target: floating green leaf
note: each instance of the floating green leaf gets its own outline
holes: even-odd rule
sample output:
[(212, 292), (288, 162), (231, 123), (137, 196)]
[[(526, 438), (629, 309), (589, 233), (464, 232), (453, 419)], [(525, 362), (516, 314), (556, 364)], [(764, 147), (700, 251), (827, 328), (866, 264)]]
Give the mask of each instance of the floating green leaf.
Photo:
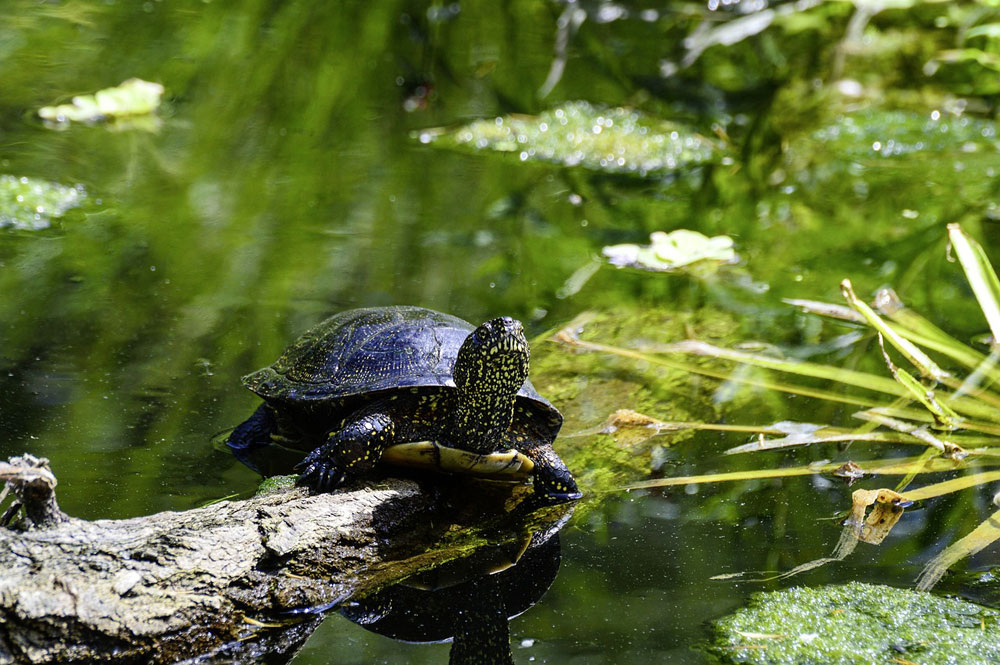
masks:
[(0, 175), (0, 228), (9, 227), (24, 230), (37, 230), (47, 228), (53, 219), (61, 217), (67, 210), (80, 205), (85, 197), (84, 188), (79, 185), (71, 187), (36, 179), (9, 175)]
[(42, 107), (37, 113), (43, 119), (58, 123), (66, 123), (71, 121), (86, 122), (97, 122), (103, 120), (150, 114), (158, 108), (164, 89), (161, 84), (132, 78), (115, 87), (100, 90), (92, 95), (74, 96), (71, 104)]
[(631, 267), (660, 272), (672, 272), (698, 262), (725, 263), (732, 263), (737, 260), (732, 239), (727, 236), (708, 237), (698, 232), (684, 229), (679, 229), (669, 233), (655, 232), (650, 235), (650, 245), (624, 244), (603, 247), (603, 253), (613, 265), (620, 267)]
[(630, 173), (642, 175), (658, 172), (675, 170), (721, 160), (723, 151), (717, 141), (699, 134), (689, 127), (646, 115), (632, 109), (618, 108), (601, 110), (585, 102), (579, 101), (565, 104), (536, 116), (512, 115), (475, 121), (462, 127), (427, 129), (414, 133), (420, 142), (455, 148), (517, 153), (522, 161), (545, 161), (567, 166), (578, 166), (611, 173)]

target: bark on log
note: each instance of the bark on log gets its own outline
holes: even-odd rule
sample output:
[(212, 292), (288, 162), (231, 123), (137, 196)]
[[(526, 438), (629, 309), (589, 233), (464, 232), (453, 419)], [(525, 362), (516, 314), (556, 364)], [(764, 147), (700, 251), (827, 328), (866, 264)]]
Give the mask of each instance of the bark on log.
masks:
[(303, 488), (289, 488), (241, 501), (227, 501), (184, 512), (167, 512), (133, 519), (88, 521), (66, 517), (55, 508), (54, 496), (41, 491), (26, 479), (39, 471), (25, 468), (24, 484), (11, 479), (9, 467), (5, 478), (25, 505), (27, 516), (15, 529), (0, 529), (0, 665), (19, 663), (173, 663), (222, 649), (255, 636), (295, 644), (316, 626), (312, 614), (289, 635), (276, 637), (260, 624), (288, 619), (286, 612), (326, 605), (387, 586), (417, 572), (469, 553), (484, 543), (517, 540), (526, 530), (524, 504), (510, 512), (496, 508), (514, 505), (509, 487), (495, 492), (476, 486), (476, 496), (494, 494), (488, 507), (470, 506), (461, 486), (396, 479), (367, 483), (334, 493), (313, 495)]

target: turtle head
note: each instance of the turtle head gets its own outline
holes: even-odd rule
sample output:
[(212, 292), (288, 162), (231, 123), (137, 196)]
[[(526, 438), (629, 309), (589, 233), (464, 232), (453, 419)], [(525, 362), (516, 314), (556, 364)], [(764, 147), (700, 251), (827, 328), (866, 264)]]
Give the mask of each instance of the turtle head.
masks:
[(496, 450), (502, 437), (511, 425), (515, 399), (528, 377), (529, 349), (521, 323), (509, 317), (501, 317), (485, 322), (470, 333), (459, 350), (453, 371), (458, 396), (451, 430), (452, 446), (480, 453), (487, 453)]
[(453, 372), (455, 383), (460, 391), (468, 393), (514, 397), (528, 379), (529, 348), (521, 323), (509, 317), (499, 317), (486, 322), (470, 333), (459, 350)]
[(265, 367), (250, 374), (243, 377), (242, 380), (244, 386), (264, 399), (274, 399), (282, 396), (282, 391), (283, 383), (279, 374), (271, 367)]

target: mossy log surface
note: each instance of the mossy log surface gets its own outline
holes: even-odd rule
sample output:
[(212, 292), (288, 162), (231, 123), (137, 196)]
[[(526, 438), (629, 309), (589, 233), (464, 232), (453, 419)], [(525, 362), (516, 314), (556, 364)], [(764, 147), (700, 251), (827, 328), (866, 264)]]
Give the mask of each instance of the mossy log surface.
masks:
[[(56, 507), (53, 493), (38, 492), (37, 470), (24, 463), (26, 456), (8, 465), (0, 463), (0, 476), (24, 504), (24, 517), (12, 527), (0, 530), (0, 663), (172, 663), (214, 652), (229, 652), (228, 662), (241, 662), (232, 652), (233, 645), (269, 639), (264, 622), (288, 623), (289, 612), (329, 604), (391, 584), (413, 573), (468, 552), (483, 537), (455, 538), (454, 511), (447, 499), (413, 481), (393, 479), (327, 494), (310, 495), (307, 490), (293, 487), (239, 501), (227, 501), (183, 512), (166, 512), (132, 519), (87, 521), (64, 516)], [(49, 509), (32, 511), (30, 503), (44, 501)], [(299, 628), (316, 617), (306, 614)]]

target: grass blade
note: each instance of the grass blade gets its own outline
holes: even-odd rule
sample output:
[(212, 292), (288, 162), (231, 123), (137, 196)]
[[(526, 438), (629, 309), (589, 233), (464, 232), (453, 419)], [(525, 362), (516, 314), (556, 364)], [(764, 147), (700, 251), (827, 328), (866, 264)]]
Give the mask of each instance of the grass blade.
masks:
[[(985, 359), (984, 355), (959, 341), (912, 309), (906, 306), (895, 292), (889, 288), (883, 288), (876, 293), (874, 303), (877, 310), (896, 324), (896, 329), (905, 337), (914, 343), (951, 358), (969, 369), (976, 369)], [(1000, 379), (999, 373), (996, 379)]]
[(957, 562), (980, 551), (1000, 538), (1000, 511), (997, 511), (979, 525), (971, 532), (945, 549), (929, 561), (918, 577), (917, 590), (928, 590), (936, 584), (950, 567)]
[(903, 386), (910, 393), (911, 397), (924, 406), (931, 415), (937, 428), (951, 431), (960, 427), (961, 419), (956, 412), (936, 398), (934, 390), (923, 385), (904, 370), (894, 364), (886, 351), (882, 334), (878, 333), (879, 346), (882, 352), (883, 358), (893, 378)]
[(677, 352), (717, 358), (797, 375), (829, 380), (839, 383), (884, 393), (899, 397), (908, 395), (905, 390), (894, 381), (885, 377), (874, 374), (834, 367), (803, 361), (778, 358), (719, 347), (696, 340), (686, 340), (662, 347), (662, 352)]
[(1000, 339), (1000, 282), (982, 247), (964, 232), (958, 224), (949, 224), (947, 228), (951, 246), (961, 265), (990, 328), (994, 343)]
[(930, 358), (914, 344), (901, 335), (888, 324), (873, 310), (855, 294), (850, 280), (846, 279), (841, 282), (841, 291), (848, 303), (865, 318), (869, 325), (880, 333), (910, 362), (919, 369), (922, 375), (939, 382), (950, 375), (943, 370)]
[[(621, 488), (628, 490), (645, 489), (703, 483), (707, 484), (723, 482), (815, 475), (823, 473), (830, 473), (841, 467), (844, 463), (836, 462), (781, 468), (772, 468), (655, 479), (632, 483)], [(864, 473), (874, 475), (901, 475), (943, 472), (962, 468), (965, 464), (940, 457), (927, 460), (921, 455), (906, 458), (870, 460), (856, 463)]]
[(911, 435), (925, 444), (934, 448), (942, 454), (955, 459), (962, 459), (969, 454), (954, 443), (944, 441), (930, 433), (925, 426), (916, 426), (905, 422), (868, 412), (863, 412), (854, 415), (857, 417), (874, 422), (899, 432)]
[(860, 442), (883, 443), (917, 445), (928, 445), (926, 441), (909, 432), (891, 432), (877, 431), (860, 433), (854, 430), (844, 430), (839, 428), (823, 427), (813, 432), (803, 433), (793, 433), (780, 438), (772, 439), (766, 439), (762, 437), (756, 441), (729, 449), (725, 451), (727, 455), (766, 451), (816, 444), (850, 442)]
[[(894, 328), (899, 334), (915, 344), (950, 358), (972, 371), (977, 380), (974, 385), (983, 391), (985, 385), (1000, 383), (1000, 371), (996, 367), (996, 358), (990, 358), (952, 337), (921, 315), (905, 305), (893, 290), (886, 288), (879, 291), (875, 297), (876, 310), (895, 324)], [(782, 301), (807, 313), (864, 325), (866, 321), (861, 314), (846, 306), (809, 300), (786, 299)]]
[(904, 493), (907, 500), (918, 501), (940, 496), (983, 484), (1000, 480), (1000, 471), (989, 471), (969, 475), (922, 487), (915, 490), (909, 490)]
[[(711, 369), (693, 364), (665, 358), (658, 355), (579, 339), (567, 328), (555, 334), (550, 340), (567, 346), (615, 355), (690, 373), (722, 380), (735, 380), (745, 384), (782, 392), (834, 402), (869, 408), (879, 406), (875, 400), (849, 396), (827, 390), (751, 377), (734, 377), (731, 372)], [(901, 393), (898, 386), (892, 381), (879, 376), (857, 373), (870, 378)], [(661, 352), (670, 353), (683, 353), (687, 350), (672, 348), (677, 345), (670, 345)]]

